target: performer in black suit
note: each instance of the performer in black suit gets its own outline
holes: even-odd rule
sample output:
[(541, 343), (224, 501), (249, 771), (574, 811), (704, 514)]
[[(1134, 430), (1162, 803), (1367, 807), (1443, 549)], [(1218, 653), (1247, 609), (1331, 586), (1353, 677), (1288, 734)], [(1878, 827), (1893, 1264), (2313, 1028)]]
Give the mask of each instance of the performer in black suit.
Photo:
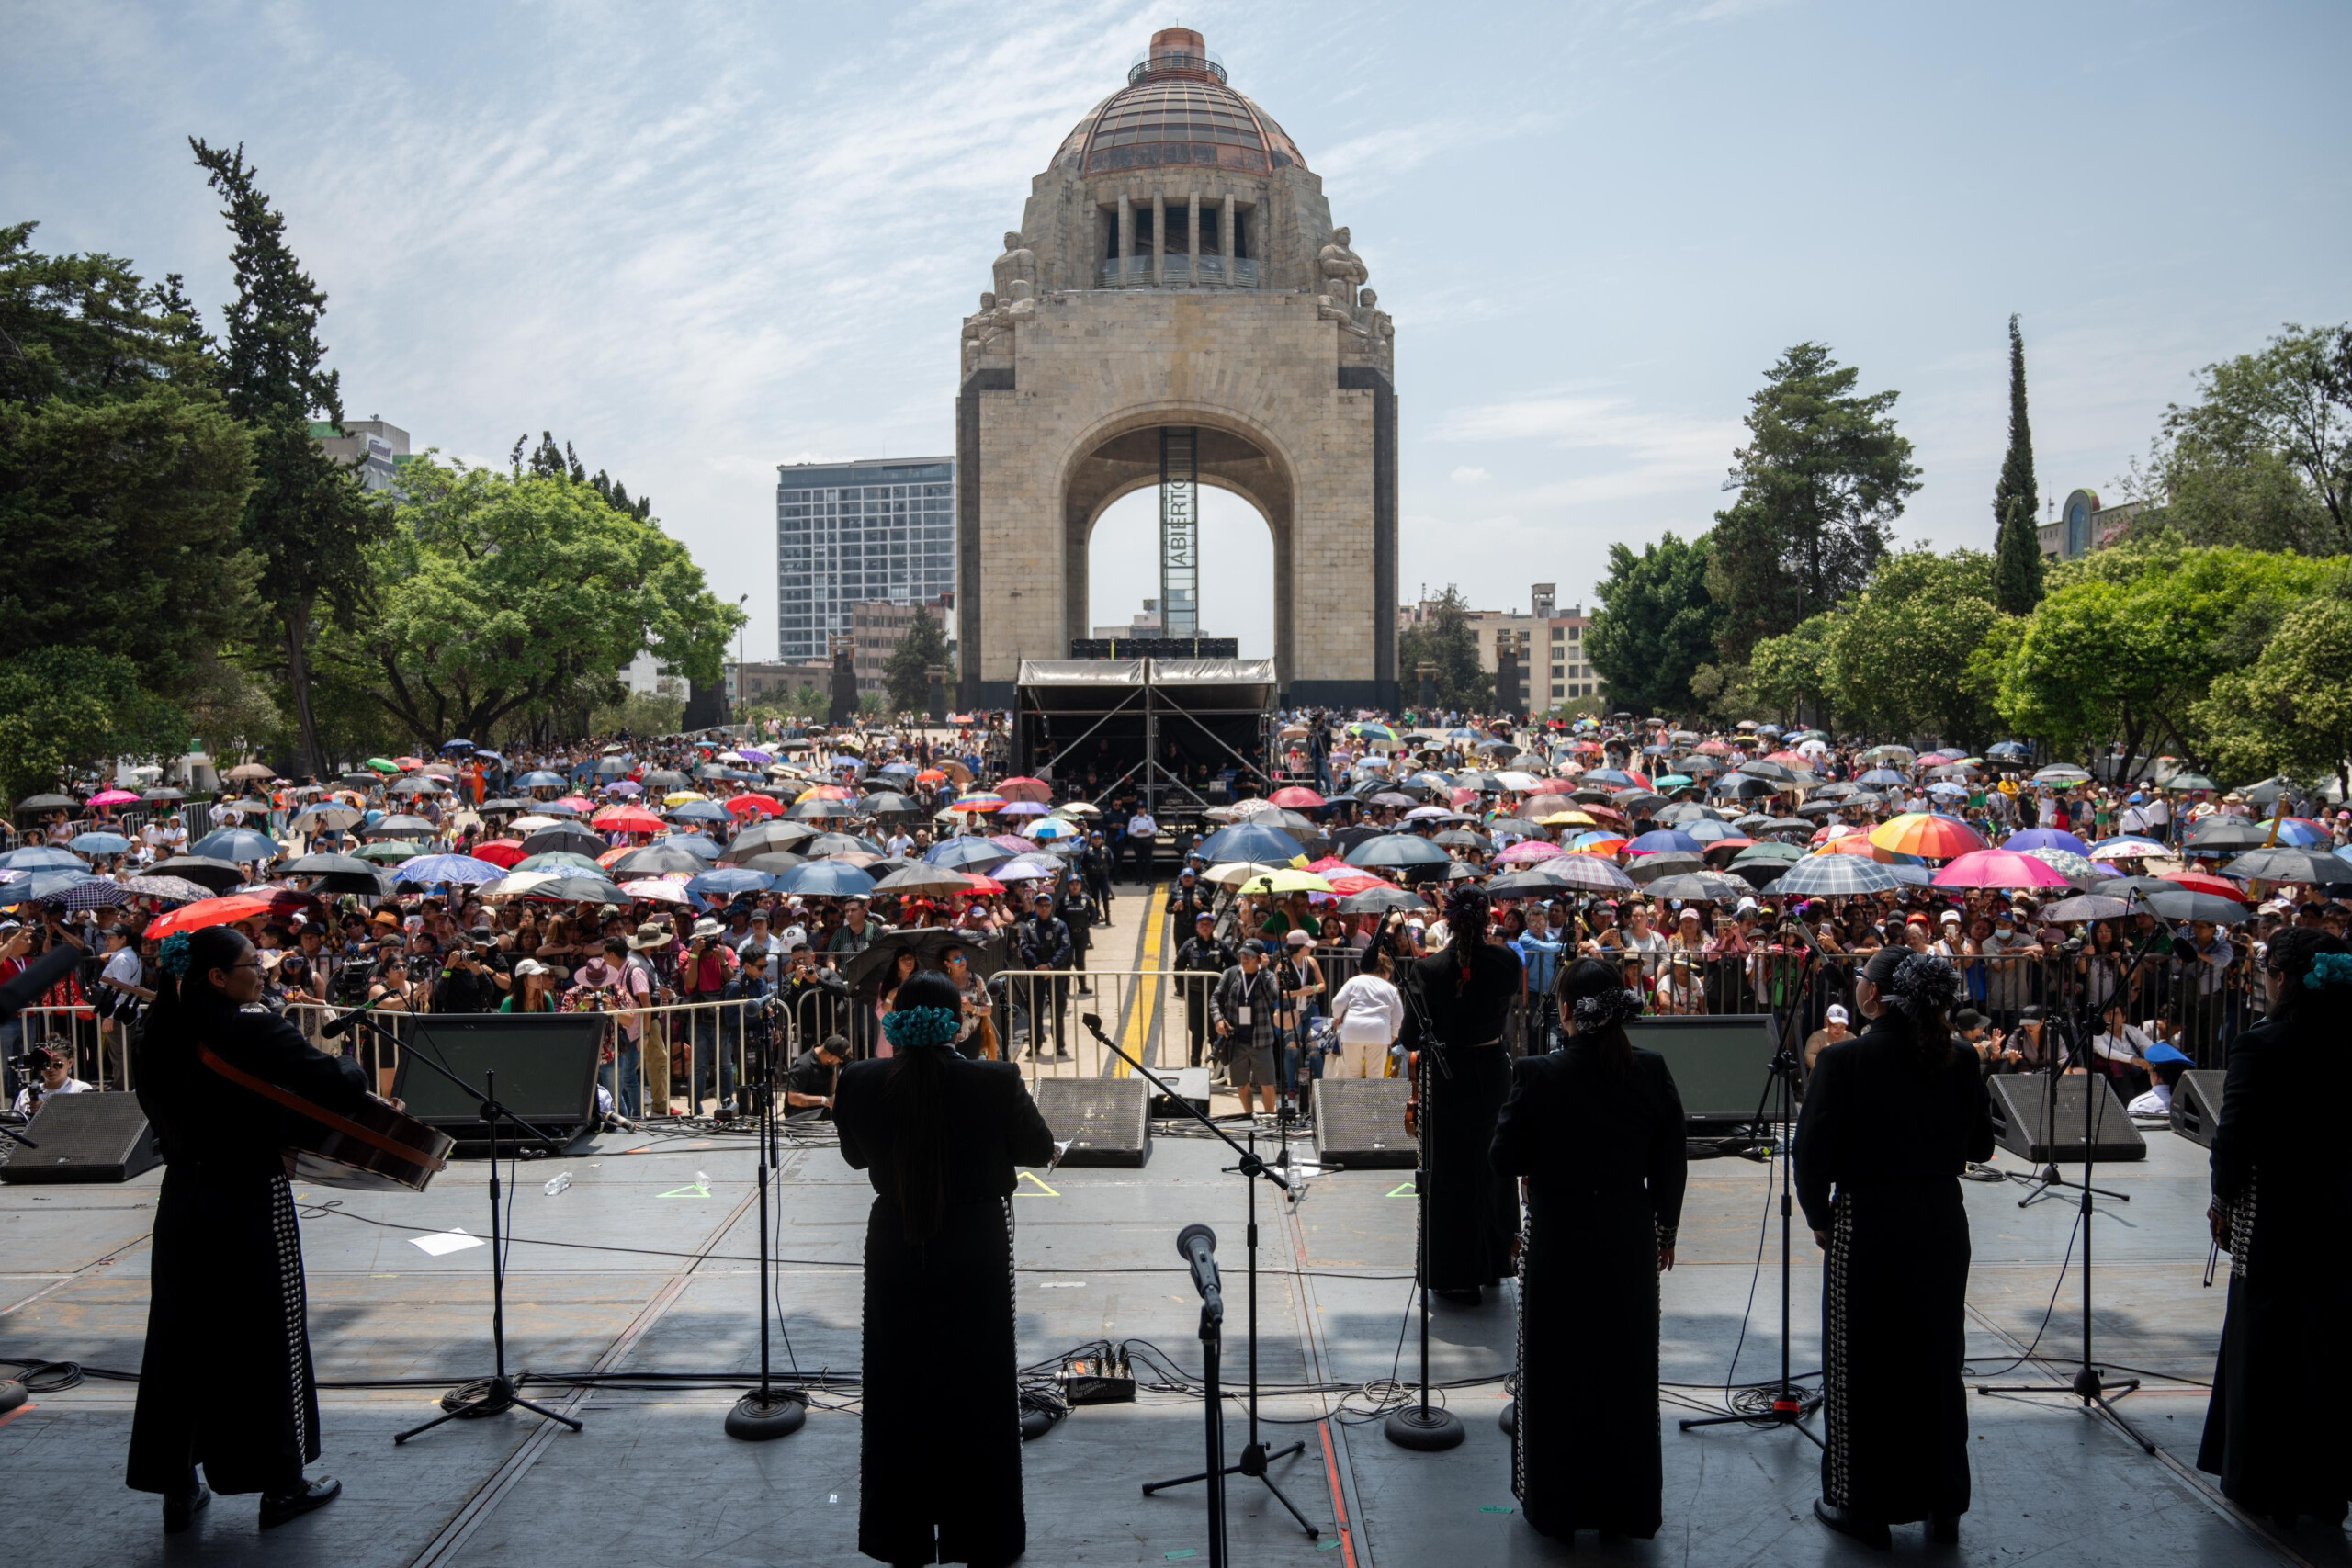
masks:
[(1010, 1209), (1018, 1165), (1046, 1166), (1055, 1158), (1054, 1139), (1012, 1064), (964, 1059), (953, 1047), (961, 1017), (959, 994), (944, 976), (923, 970), (901, 984), (883, 1027), (895, 1055), (842, 1068), (833, 1108), (844, 1159), (867, 1172), (877, 1195), (870, 1210), (865, 1254), (859, 1550), (891, 1565), (944, 1562), (998, 1565), (1016, 1561), (1025, 1549)]
[(1664, 1057), (1632, 1046), (1623, 1026), (1645, 1004), (1612, 964), (1584, 958), (1565, 973), (1561, 991), (1569, 1032), (1563, 1050), (1520, 1060), (1494, 1135), (1492, 1159), (1498, 1173), (1526, 1178), (1527, 1229), (1519, 1261), (1519, 1382), (1512, 1486), (1529, 1523), (1545, 1535), (1586, 1529), (1649, 1539), (1663, 1519), (1658, 1401), (1659, 1273), (1672, 1268), (1687, 1172), (1684, 1111)]
[(1445, 913), (1451, 935), (1446, 948), (1409, 964), (1399, 986), (1406, 995), (1405, 1044), (1419, 1057), (1416, 1080), (1408, 1111), (1408, 1124), (1422, 1141), (1430, 1186), (1422, 1208), (1427, 1230), (1424, 1284), (1442, 1299), (1476, 1305), (1484, 1286), (1497, 1284), (1508, 1268), (1517, 1213), (1509, 1180), (1497, 1174), (1489, 1159), (1497, 1119), (1510, 1085), (1510, 1062), (1501, 1039), (1510, 1006), (1520, 994), (1522, 968), (1516, 951), (1486, 941), (1492, 908), (1484, 890), (1465, 886), (1449, 896)]
[(260, 1524), (268, 1529), (333, 1500), (342, 1489), (331, 1477), (306, 1482), (303, 1466), (320, 1457), (319, 1410), (312, 1377), (300, 1234), (282, 1156), (287, 1111), (202, 1065), (198, 1048), (332, 1111), (349, 1111), (371, 1098), (358, 1060), (327, 1055), (311, 1046), (294, 1025), (261, 1008), (262, 979), (256, 952), (242, 934), (225, 925), (166, 938), (161, 953), (162, 980), (132, 1049), (138, 1097), (166, 1163), (153, 1232), (150, 1315), (130, 1440), (127, 1482), (134, 1489), (163, 1494), (165, 1530), (183, 1530), (211, 1495), (196, 1472), (224, 1495), (261, 1492)]
[(1883, 1549), (1891, 1524), (1927, 1520), (1939, 1541), (1957, 1540), (1959, 1517), (1970, 1505), (1964, 1315), (1971, 1242), (1959, 1179), (1967, 1162), (1990, 1159), (1994, 1146), (1988, 1098), (1975, 1055), (1958, 1042), (1948, 1015), (1961, 995), (1957, 976), (1943, 959), (1897, 947), (1874, 953), (1855, 983), (1860, 1008), (1872, 1021), (1866, 1032), (1822, 1050), (1805, 1088), (1792, 1156), (1797, 1196), (1816, 1241), (1828, 1253), (1824, 1301), (1826, 1440), (1816, 1515), (1832, 1529)]
[(2229, 1054), (2221, 1120), (2211, 1145), (2212, 1224), (2215, 1238), (2232, 1253), (2227, 1314), (2198, 1464), (2221, 1477), (2222, 1491), (2243, 1508), (2291, 1527), (2299, 1516), (2339, 1526), (2352, 1499), (2352, 1437), (2326, 1417), (2327, 1401), (2314, 1396), (2313, 1369), (2331, 1365), (2352, 1312), (2352, 1173), (2343, 1161), (2331, 1094), (2352, 1012), (2352, 955), (2339, 938), (2300, 928), (2272, 937), (2263, 961), (2271, 1005), (2264, 1022), (2238, 1035)]

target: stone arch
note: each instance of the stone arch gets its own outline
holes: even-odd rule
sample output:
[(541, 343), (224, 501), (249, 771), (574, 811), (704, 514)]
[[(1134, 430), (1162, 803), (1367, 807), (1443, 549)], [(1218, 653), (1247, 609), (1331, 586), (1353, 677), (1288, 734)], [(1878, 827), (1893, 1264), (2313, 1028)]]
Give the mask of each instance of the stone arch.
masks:
[(1278, 682), (1287, 684), (1295, 667), (1293, 582), (1296, 503), (1295, 467), (1274, 437), (1255, 422), (1228, 411), (1180, 401), (1133, 406), (1098, 420), (1070, 444), (1058, 483), (1063, 527), (1063, 639), (1082, 635), (1090, 624), (1091, 533), (1112, 503), (1126, 495), (1159, 483), (1158, 431), (1189, 425), (1201, 433), (1198, 464), (1199, 482), (1236, 494), (1251, 505), (1267, 524), (1273, 543), (1273, 643)]

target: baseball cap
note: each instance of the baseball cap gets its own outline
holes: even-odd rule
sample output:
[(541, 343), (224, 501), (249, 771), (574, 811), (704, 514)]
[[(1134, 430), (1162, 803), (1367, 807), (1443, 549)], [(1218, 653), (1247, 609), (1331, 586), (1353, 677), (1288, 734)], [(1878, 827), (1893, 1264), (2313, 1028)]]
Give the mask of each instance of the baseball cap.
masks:
[(1849, 1016), (1846, 1008), (1839, 1004), (1833, 1004), (1826, 1010), (1825, 1017), (1826, 1021), (1843, 1024), (1849, 1022)]
[(1962, 924), (1962, 918), (1959, 910), (1948, 908), (1940, 912), (1939, 924), (1947, 926), (1956, 926)]
[(1303, 929), (1292, 929), (1285, 934), (1284, 941), (1287, 945), (1297, 947), (1308, 946), (1313, 939)]

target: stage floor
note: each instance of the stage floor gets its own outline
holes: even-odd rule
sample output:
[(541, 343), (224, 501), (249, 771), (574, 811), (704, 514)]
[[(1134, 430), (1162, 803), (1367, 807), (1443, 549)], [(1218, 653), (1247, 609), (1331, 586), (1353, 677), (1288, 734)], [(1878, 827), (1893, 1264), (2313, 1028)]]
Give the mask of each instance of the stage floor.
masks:
[[(303, 1232), (321, 1381), (429, 1379), (425, 1387), (324, 1392), (325, 1470), (346, 1483), (343, 1501), (262, 1539), (250, 1498), (219, 1500), (194, 1532), (165, 1546), (155, 1500), (120, 1485), (132, 1390), (99, 1380), (36, 1399), (0, 1427), (0, 1504), (9, 1562), (44, 1568), (174, 1563), (855, 1563), (859, 1424), (854, 1409), (817, 1409), (795, 1437), (748, 1446), (722, 1434), (733, 1391), (539, 1387), (538, 1395), (586, 1421), (579, 1436), (518, 1414), (451, 1424), (397, 1450), (390, 1433), (433, 1416), (441, 1388), (490, 1368), (488, 1251), (480, 1246), (433, 1258), (412, 1243), (422, 1232), (487, 1229), (483, 1165), (462, 1162), (419, 1197), (308, 1190)], [(2015, 1184), (1967, 1185), (1974, 1242), (1970, 1346), (1988, 1381), (2049, 1383), (2051, 1394), (1973, 1398), (1975, 1503), (1956, 1551), (1898, 1530), (1896, 1553), (1968, 1562), (2158, 1565), (2346, 1560), (2344, 1537), (2309, 1527), (2280, 1541), (2234, 1515), (2191, 1469), (2205, 1404), (2209, 1377), (2223, 1292), (2204, 1288), (2203, 1151), (2159, 1132), (2145, 1164), (2103, 1168), (2102, 1180), (2133, 1200), (2099, 1211), (2098, 1350), (2158, 1376), (2121, 1408), (2161, 1449), (2153, 1458), (2064, 1394), (2070, 1366), (2006, 1368), (2060, 1295), (2041, 1348), (2065, 1359), (2079, 1348), (2079, 1274), (2059, 1275), (2077, 1214), (2064, 1200), (2019, 1210)], [(756, 1233), (751, 1141), (614, 1135), (520, 1168), (507, 1324), (513, 1362), (534, 1371), (756, 1372)], [(1469, 1438), (1444, 1455), (1408, 1454), (1352, 1416), (1364, 1400), (1287, 1394), (1264, 1405), (1307, 1450), (1277, 1466), (1280, 1482), (1325, 1534), (1311, 1541), (1253, 1482), (1233, 1483), (1232, 1561), (1454, 1568), (1566, 1560), (1569, 1548), (1536, 1536), (1514, 1512), (1498, 1380), (1449, 1393)], [(1162, 1137), (1143, 1170), (1063, 1169), (1024, 1180), (1016, 1207), (1021, 1358), (1035, 1362), (1098, 1337), (1146, 1340), (1197, 1373), (1196, 1299), (1172, 1243), (1185, 1223), (1214, 1224), (1237, 1313), (1227, 1373), (1238, 1382), (1244, 1187), (1207, 1141)], [(1271, 1382), (1360, 1383), (1409, 1373), (1410, 1173), (1364, 1170), (1309, 1176), (1295, 1204), (1262, 1215), (1261, 1372)], [(146, 1238), (158, 1176), (117, 1187), (0, 1187), (0, 1353), (135, 1370), (147, 1311)], [(1029, 1563), (1154, 1563), (1206, 1560), (1201, 1490), (1140, 1496), (1137, 1483), (1195, 1469), (1203, 1427), (1196, 1398), (1148, 1393), (1136, 1405), (1084, 1408), (1025, 1450)], [(1798, 1434), (1733, 1427), (1683, 1435), (1665, 1402), (1666, 1526), (1656, 1542), (1577, 1543), (1585, 1560), (1791, 1564), (1868, 1559), (1811, 1519), (1817, 1450)], [(1664, 1375), (1697, 1386), (1755, 1381), (1778, 1370), (1778, 1247), (1766, 1166), (1718, 1158), (1694, 1164), (1678, 1269), (1665, 1283)], [(777, 1194), (784, 1326), (800, 1369), (854, 1371), (860, 1362), (858, 1260), (869, 1190), (830, 1146), (795, 1149)], [(1440, 1306), (1432, 1328), (1439, 1380), (1497, 1379), (1509, 1369), (1514, 1327), (1508, 1287), (1476, 1310)], [(1809, 1237), (1797, 1235), (1794, 1367), (1817, 1369), (1819, 1273)], [(237, 1368), (220, 1367), (220, 1398), (238, 1398)], [(1226, 1425), (1232, 1452), (1246, 1431), (1238, 1404)]]

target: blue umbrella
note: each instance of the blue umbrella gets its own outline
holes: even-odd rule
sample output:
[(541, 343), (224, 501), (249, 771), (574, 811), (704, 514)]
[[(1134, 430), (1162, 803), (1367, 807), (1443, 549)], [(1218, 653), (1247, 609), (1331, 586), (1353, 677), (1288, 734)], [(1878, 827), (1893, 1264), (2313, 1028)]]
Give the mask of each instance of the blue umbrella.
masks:
[(692, 896), (729, 896), (740, 893), (766, 891), (775, 886), (775, 879), (763, 873), (741, 866), (720, 866), (695, 875), (685, 884), (685, 891)]
[(99, 831), (92, 831), (80, 834), (71, 840), (68, 847), (76, 853), (90, 855), (109, 855), (128, 852), (131, 847), (131, 840), (119, 834)]
[(0, 858), (0, 870), (10, 872), (87, 872), (89, 865), (79, 856), (48, 844), (26, 844), (23, 849), (13, 849)]
[(959, 835), (933, 844), (922, 857), (926, 863), (954, 869), (978, 869), (1001, 863), (1013, 857), (1010, 852), (984, 838)]
[(2021, 743), (2014, 741), (2002, 741), (1990, 746), (1985, 752), (1986, 757), (2000, 756), (2018, 757), (2021, 758), (2029, 755), (2029, 748)]
[(836, 862), (812, 861), (786, 872), (775, 881), (775, 889), (787, 893), (821, 897), (867, 897), (873, 894), (875, 880), (858, 868)]
[(188, 853), (240, 864), (274, 860), (282, 852), (280, 845), (264, 834), (244, 829), (226, 829), (207, 835), (191, 845)]
[(538, 815), (558, 818), (577, 818), (582, 815), (578, 807), (557, 801), (536, 801), (531, 803), (531, 811)]
[(1896, 771), (1882, 767), (1871, 770), (1860, 775), (1856, 782), (1865, 785), (1885, 785), (1903, 786), (1910, 783), (1905, 775)]
[[(1224, 829), (1202, 840), (1195, 851), (1209, 864), (1247, 862), (1283, 865), (1304, 857), (1304, 848), (1295, 838), (1282, 829), (1245, 821)], [(1443, 859), (1443, 851), (1436, 852)]]
[(562, 788), (567, 782), (563, 775), (542, 770), (526, 773), (514, 781), (515, 787), (526, 789), (547, 787), (551, 788)]
[(1704, 845), (1722, 840), (1747, 836), (1730, 823), (1710, 819), (1698, 819), (1681, 824), (1679, 829), (1683, 835)]
[(430, 854), (408, 860), (398, 866), (395, 875), (397, 882), (422, 885), (447, 884), (476, 885), (496, 880), (507, 874), (504, 869), (490, 862), (461, 854)]
[(1927, 792), (1932, 795), (1946, 797), (1964, 797), (1970, 793), (1966, 786), (1946, 781), (1931, 784)]
[(1628, 852), (1648, 853), (1671, 852), (1698, 852), (1703, 850), (1702, 841), (1687, 833), (1671, 829), (1657, 829), (1634, 838), (1627, 846)]
[(35, 873), (24, 884), (9, 886), (1, 896), (12, 902), (36, 902), (58, 904), (73, 909), (129, 903), (136, 895), (129, 888), (112, 880), (75, 870), (47, 870)]
[(2001, 841), (2000, 848), (2020, 852), (2035, 849), (2062, 850), (2073, 854), (2087, 856), (2090, 846), (2073, 834), (2053, 829), (2034, 828), (2018, 830)]
[(689, 822), (723, 822), (730, 819), (730, 815), (724, 807), (715, 802), (705, 800), (685, 803), (665, 814), (673, 820)]
[(441, 749), (444, 752), (458, 751), (471, 751), (475, 750), (474, 743), (468, 739), (457, 738), (444, 742)]
[(1628, 773), (1613, 769), (1596, 769), (1584, 774), (1581, 782), (1590, 784), (1618, 786), (1634, 786), (1634, 781)]
[(1903, 885), (1892, 867), (1856, 854), (1813, 855), (1792, 864), (1787, 872), (1767, 890), (1777, 895), (1801, 897), (1842, 897), (1894, 891)]
[(682, 849), (707, 863), (715, 862), (719, 858), (720, 847), (709, 838), (699, 834), (672, 832), (652, 840), (652, 845)]
[[(1443, 848), (1429, 840), (1411, 834), (1385, 834), (1364, 840), (1351, 850), (1345, 858), (1350, 864), (1368, 868), (1405, 867), (1450, 864), (1452, 858)], [(1263, 860), (1269, 857), (1236, 857)]]

